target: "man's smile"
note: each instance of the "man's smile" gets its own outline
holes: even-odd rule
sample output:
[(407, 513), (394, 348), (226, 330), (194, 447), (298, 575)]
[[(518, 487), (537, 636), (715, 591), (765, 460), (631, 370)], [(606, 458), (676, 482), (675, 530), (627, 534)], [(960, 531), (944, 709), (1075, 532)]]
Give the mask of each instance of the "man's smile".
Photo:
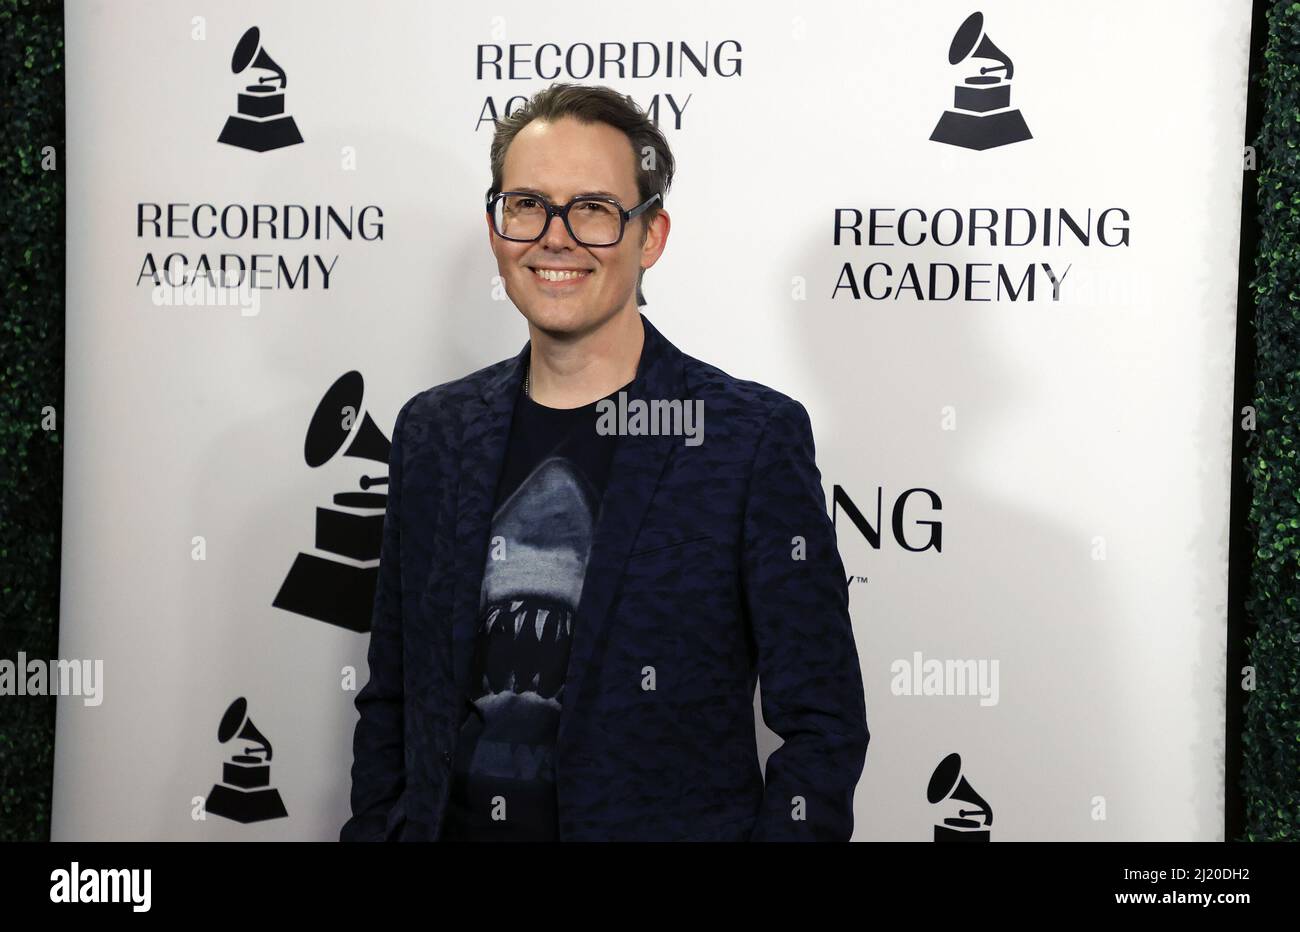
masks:
[(561, 288), (577, 284), (589, 277), (592, 271), (591, 269), (565, 269), (546, 267), (530, 267), (534, 278), (549, 288)]

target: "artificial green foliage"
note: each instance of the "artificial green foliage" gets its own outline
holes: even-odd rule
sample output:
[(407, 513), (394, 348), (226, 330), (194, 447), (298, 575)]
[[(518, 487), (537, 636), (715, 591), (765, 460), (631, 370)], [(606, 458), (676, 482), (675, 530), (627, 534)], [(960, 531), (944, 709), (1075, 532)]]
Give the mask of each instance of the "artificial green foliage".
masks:
[[(30, 658), (53, 659), (57, 652), (62, 474), (62, 427), (64, 343), (64, 97), (63, 2), (53, 0), (0, 0), (0, 73), (4, 74), (0, 110), (5, 128), (0, 154), (4, 217), (0, 229), (0, 366), (3, 372), (0, 388), (0, 657), (16, 661), (21, 650)], [(49, 839), (55, 701), (54, 697), (0, 696), (0, 841)], [(59, 430), (42, 430), (42, 410), (48, 406), (56, 410)], [(56, 171), (42, 170), (46, 147), (53, 147)]]
[(1247, 643), (1249, 662), (1255, 669), (1256, 681), (1244, 708), (1242, 789), (1247, 806), (1245, 840), (1300, 840), (1300, 469), (1297, 462), (1297, 406), (1300, 402), (1300, 98), (1300, 2), (1285, 0), (1269, 5), (1265, 63), (1260, 76), (1264, 113), (1255, 146), (1258, 168), (1259, 248), (1251, 287), (1255, 297), (1256, 355), (1256, 429), (1247, 437), (1245, 464), (1253, 493), (1247, 528), (1255, 544), (1246, 609), (1254, 630)]

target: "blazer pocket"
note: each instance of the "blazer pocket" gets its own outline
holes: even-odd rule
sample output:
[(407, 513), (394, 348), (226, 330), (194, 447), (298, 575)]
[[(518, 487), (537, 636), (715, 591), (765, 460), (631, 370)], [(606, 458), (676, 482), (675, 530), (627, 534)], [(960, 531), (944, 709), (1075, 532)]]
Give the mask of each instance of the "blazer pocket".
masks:
[(675, 539), (641, 538), (629, 556), (619, 586), (614, 620), (611, 625), (611, 673), (619, 682), (631, 684), (628, 712), (644, 712), (668, 723), (675, 717), (677, 704), (683, 697), (687, 660), (683, 648), (683, 628), (713, 580), (708, 566), (713, 537), (690, 532)]
[(629, 554), (629, 558), (657, 552), (701, 541), (712, 540), (711, 535), (705, 534), (696, 534), (684, 538), (663, 542), (656, 540), (654, 536), (646, 538), (638, 538), (633, 550)]

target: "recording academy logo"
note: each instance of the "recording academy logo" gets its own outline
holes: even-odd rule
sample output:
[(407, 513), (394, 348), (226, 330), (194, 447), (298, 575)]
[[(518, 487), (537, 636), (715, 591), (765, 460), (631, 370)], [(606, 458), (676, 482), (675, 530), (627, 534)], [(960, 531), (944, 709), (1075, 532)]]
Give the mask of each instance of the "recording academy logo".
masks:
[[(367, 491), (372, 487), (388, 485), (388, 476), (362, 476), (358, 482), (363, 491), (345, 491), (334, 494), (331, 507), (316, 509), (315, 549), (321, 553), (299, 553), (273, 602), (272, 606), (362, 633), (370, 630), (387, 500), (387, 493)], [(327, 390), (308, 425), (304, 453), (307, 465), (315, 469), (339, 455), (375, 461), (387, 466), (391, 443), (368, 413), (361, 413), (365, 381), (356, 370), (345, 373)]]
[[(927, 797), (930, 804), (956, 803), (956, 815), (943, 818), (942, 823), (934, 825), (934, 842), (990, 842), (990, 833), (987, 828), (992, 822), (992, 808), (971, 786), (961, 772), (961, 757), (955, 752), (946, 756), (935, 769), (928, 785)], [(963, 802), (977, 808), (971, 809), (962, 807)], [(968, 816), (983, 817), (973, 819)]]
[[(1014, 67), (1011, 59), (994, 44), (985, 32), (982, 12), (973, 12), (959, 27), (951, 43), (948, 56), (949, 64), (954, 66), (970, 58), (973, 67), (975, 60), (993, 61), (999, 64), (978, 67), (978, 74), (971, 74), (954, 88), (954, 108), (943, 113), (931, 135), (930, 140), (981, 151), (1033, 138), (1020, 111), (1011, 108), (1010, 93)], [(1004, 70), (1004, 75), (989, 74)]]
[(258, 27), (252, 26), (244, 33), (237, 44), (231, 60), (232, 73), (239, 74), (250, 68), (268, 72), (257, 77), (257, 82), (246, 86), (237, 99), (237, 114), (229, 116), (217, 141), (258, 153), (302, 143), (303, 139), (293, 117), (285, 113), (284, 89), (287, 85), (287, 74), (270, 56), (262, 46)]
[(272, 757), (272, 746), (248, 717), (246, 698), (240, 697), (231, 703), (221, 719), (217, 738), (223, 745), (233, 738), (252, 743), (223, 764), (222, 782), (214, 785), (209, 793), (204, 807), (206, 812), (245, 824), (287, 817), (287, 812), (278, 791), (270, 785), (269, 763)]

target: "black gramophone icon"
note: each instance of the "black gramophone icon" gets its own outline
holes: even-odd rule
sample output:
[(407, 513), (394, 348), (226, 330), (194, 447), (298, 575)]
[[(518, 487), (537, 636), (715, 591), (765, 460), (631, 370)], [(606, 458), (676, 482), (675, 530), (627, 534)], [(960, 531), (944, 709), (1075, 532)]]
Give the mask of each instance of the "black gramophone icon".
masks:
[[(1033, 138), (1019, 110), (1010, 108), (1010, 84), (1014, 71), (1012, 60), (994, 44), (984, 31), (983, 14), (975, 11), (961, 24), (951, 43), (948, 57), (950, 66), (968, 59), (996, 61), (1000, 64), (979, 68), (979, 73), (966, 77), (963, 84), (956, 85), (954, 93), (954, 109), (944, 111), (929, 139), (975, 150), (984, 150)], [(1005, 70), (1004, 77), (989, 73)]]
[[(369, 631), (377, 581), (387, 496), (384, 492), (350, 491), (334, 494), (331, 508), (317, 507), (315, 547), (322, 555), (299, 552), (272, 606), (359, 632)], [(365, 386), (360, 371), (345, 372), (325, 393), (308, 427), (304, 452), (307, 465), (315, 469), (339, 454), (387, 464), (392, 444), (368, 414), (359, 415)], [(388, 484), (387, 476), (362, 476), (358, 482), (362, 490)]]
[(255, 26), (248, 29), (238, 42), (231, 61), (232, 72), (238, 74), (250, 68), (268, 71), (273, 74), (258, 76), (256, 84), (247, 85), (238, 96), (237, 104), (238, 114), (229, 116), (219, 137), (219, 142), (254, 151), (263, 152), (301, 143), (303, 139), (292, 116), (285, 113), (283, 89), (287, 86), (286, 73), (261, 46), (259, 29)]
[[(972, 804), (976, 809), (958, 809), (957, 817), (943, 818), (943, 825), (934, 825), (934, 842), (986, 842), (990, 840), (990, 834), (986, 827), (992, 823), (991, 807), (971, 786), (961, 774), (961, 757), (955, 752), (946, 756), (938, 765), (932, 775), (927, 790), (928, 800), (932, 805), (951, 800)], [(983, 817), (983, 822), (966, 817), (971, 815)]]
[(208, 795), (205, 806), (206, 812), (246, 824), (288, 816), (279, 792), (270, 785), (269, 763), (272, 757), (272, 746), (248, 718), (246, 698), (240, 697), (231, 704), (223, 715), (218, 731), (218, 740), (223, 744), (235, 738), (252, 743), (223, 764), (222, 782), (214, 785)]

